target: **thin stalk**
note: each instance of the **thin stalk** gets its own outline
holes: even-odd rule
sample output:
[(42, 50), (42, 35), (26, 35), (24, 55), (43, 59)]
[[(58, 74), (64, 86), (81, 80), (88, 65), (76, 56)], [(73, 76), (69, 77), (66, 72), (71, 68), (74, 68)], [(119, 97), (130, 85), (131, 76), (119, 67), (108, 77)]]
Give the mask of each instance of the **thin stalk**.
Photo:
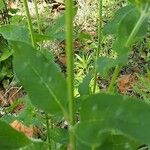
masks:
[(66, 6), (65, 18), (66, 20), (66, 45), (67, 63), (67, 83), (68, 91), (67, 89), (68, 94), (69, 106), (68, 104), (69, 110), (69, 139), (71, 150), (75, 150), (76, 148), (75, 136), (72, 130), (72, 126), (73, 127), (75, 123), (75, 119), (74, 102), (74, 57), (73, 40), (73, 7), (73, 0), (66, 0), (65, 4)]
[(113, 93), (113, 89), (117, 78), (121, 68), (120, 66), (116, 66), (115, 70), (114, 70), (110, 84), (109, 84), (107, 92), (111, 93), (112, 91)]
[(9, 25), (10, 24), (8, 11), (6, 2), (4, 1), (6, 0), (3, 0), (3, 3), (6, 11), (6, 15), (5, 16), (5, 12), (4, 10), (4, 15), (6, 18), (6, 24), (8, 20)]
[(32, 22), (29, 10), (27, 0), (23, 0), (23, 2), (26, 14), (28, 23), (28, 25), (30, 33), (32, 44), (33, 47), (36, 47), (35, 39), (34, 38), (34, 33), (33, 29)]
[(37, 22), (38, 30), (39, 34), (41, 34), (40, 20), (40, 18), (38, 10), (37, 2), (38, 1), (34, 0), (34, 4), (36, 15)]
[(97, 76), (97, 72), (96, 65), (99, 55), (101, 49), (102, 39), (102, 8), (103, 0), (99, 0), (99, 10), (98, 25), (98, 47), (96, 53), (95, 61), (94, 72), (94, 83), (93, 88), (93, 92), (94, 94), (96, 90)]
[(50, 132), (50, 120), (48, 115), (46, 113), (45, 117), (46, 115), (46, 122), (47, 134), (48, 146), (48, 150), (51, 150), (51, 145)]
[(131, 33), (125, 45), (125, 47), (131, 46), (130, 45), (130, 44), (133, 39), (136, 35), (139, 30), (139, 29), (143, 23), (145, 19), (147, 16), (146, 17), (145, 12), (143, 12), (140, 17), (134, 28)]
[[(129, 47), (131, 44), (131, 42), (136, 35), (139, 30), (139, 29), (143, 23), (146, 17), (145, 13), (147, 8), (146, 7), (145, 12), (144, 10), (140, 17), (134, 28), (128, 38), (127, 42), (125, 43), (125, 47)], [(116, 67), (113, 74), (110, 84), (108, 87), (107, 92), (111, 92), (109, 93), (113, 92), (113, 89), (118, 75), (121, 69), (121, 66), (116, 66)]]

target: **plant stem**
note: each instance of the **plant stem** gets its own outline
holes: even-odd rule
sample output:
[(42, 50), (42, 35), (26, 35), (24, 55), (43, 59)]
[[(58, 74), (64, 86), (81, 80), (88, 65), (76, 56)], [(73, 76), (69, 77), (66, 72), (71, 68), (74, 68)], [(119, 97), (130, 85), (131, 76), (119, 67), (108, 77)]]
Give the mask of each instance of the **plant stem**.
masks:
[[(145, 13), (147, 8), (146, 7), (145, 12), (144, 10), (140, 17), (138, 21), (132, 31), (127, 40), (125, 44), (125, 47), (129, 47), (130, 46), (133, 39), (136, 35), (139, 30), (139, 29), (143, 23), (146, 17)], [(107, 90), (107, 92), (111, 92), (109, 93), (113, 92), (113, 89), (118, 75), (121, 69), (121, 66), (117, 66), (114, 71), (110, 84)]]
[[(6, 11), (6, 16), (5, 13), (4, 14), (5, 17), (6, 17), (6, 24), (8, 20), (8, 23), (10, 24), (10, 21), (9, 21), (9, 14), (8, 14), (7, 4), (6, 3), (5, 0), (3, 0), (3, 3)], [(5, 11), (4, 12), (5, 12)]]
[(23, 2), (26, 14), (28, 23), (28, 25), (30, 33), (32, 44), (33, 47), (37, 46), (36, 45), (34, 37), (34, 33), (32, 23), (31, 17), (29, 11), (27, 0), (23, 0)]
[(94, 94), (96, 90), (97, 76), (97, 69), (96, 68), (97, 62), (101, 48), (102, 38), (102, 7), (103, 1), (101, 0), (99, 0), (99, 10), (98, 25), (98, 47), (95, 55), (96, 55), (95, 59), (94, 74), (94, 83), (93, 88), (93, 92)]
[(50, 132), (50, 126), (49, 117), (46, 113), (45, 117), (46, 115), (46, 120), (47, 134), (48, 146), (49, 150), (51, 150), (51, 145)]
[(94, 147), (93, 145), (91, 150), (95, 150), (95, 145)]
[(76, 149), (76, 145), (75, 136), (72, 130), (72, 126), (73, 127), (75, 123), (75, 119), (74, 102), (74, 57), (73, 40), (73, 0), (66, 0), (66, 4), (65, 2), (66, 8), (65, 16), (66, 22), (66, 45), (67, 63), (67, 83), (68, 91), (67, 89), (68, 94), (69, 112), (69, 139), (71, 150), (75, 150)]
[(38, 30), (39, 34), (41, 34), (40, 20), (40, 18), (38, 10), (37, 2), (38, 1), (34, 0), (34, 4), (36, 15), (37, 22)]
[(120, 66), (116, 66), (115, 70), (114, 70), (110, 84), (109, 84), (107, 92), (111, 93), (112, 92), (113, 92), (114, 87), (116, 80), (121, 68)]

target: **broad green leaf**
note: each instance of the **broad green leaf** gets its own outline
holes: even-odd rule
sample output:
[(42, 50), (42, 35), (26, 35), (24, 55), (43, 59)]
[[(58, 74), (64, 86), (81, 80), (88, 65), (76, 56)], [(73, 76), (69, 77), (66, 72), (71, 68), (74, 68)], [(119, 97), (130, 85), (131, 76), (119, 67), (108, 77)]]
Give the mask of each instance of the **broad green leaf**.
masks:
[(13, 53), (13, 52), (9, 50), (5, 50), (2, 54), (1, 56), (0, 54), (0, 62), (5, 60), (9, 58)]
[[(147, 7), (150, 6), (150, 1), (149, 0), (129, 0), (131, 3), (141, 8), (141, 7), (144, 8), (145, 6)], [(147, 5), (147, 6), (146, 5)]]
[[(65, 14), (62, 15), (55, 20), (53, 24), (46, 29), (45, 34), (50, 37), (51, 40), (57, 40), (61, 41), (65, 40), (65, 30), (64, 32), (65, 26)], [(72, 10), (73, 12), (73, 16), (75, 16), (77, 12), (77, 7), (76, 7)]]
[(57, 143), (63, 144), (64, 145), (68, 145), (69, 141), (69, 135), (67, 130), (66, 129), (58, 128), (52, 128), (54, 129), (50, 129), (50, 135), (51, 139), (52, 139)]
[(0, 10), (4, 9), (5, 7), (3, 0), (0, 0)]
[(135, 7), (131, 6), (133, 5), (129, 5), (127, 6), (126, 6), (118, 10), (115, 15), (112, 21), (108, 22), (104, 27), (103, 29), (103, 33), (104, 35), (111, 34), (116, 34), (120, 23), (122, 20), (126, 15), (128, 13), (133, 10), (135, 10)]
[(97, 61), (97, 68), (98, 74), (99, 72), (101, 76), (106, 77), (109, 70), (110, 69), (113, 67), (114, 67), (118, 64), (116, 64), (116, 60), (112, 59), (113, 58), (103, 57), (99, 57)]
[(77, 140), (77, 149), (80, 150), (91, 150), (93, 148), (95, 150), (136, 150), (137, 148), (140, 144), (136, 142), (135, 141), (128, 138), (124, 136), (115, 134), (106, 134), (105, 138), (104, 136), (101, 142), (101, 145), (99, 146), (90, 146), (83, 142), (85, 141), (82, 141), (82, 142), (79, 140)]
[(82, 104), (80, 114), (81, 120), (79, 124), (75, 127), (77, 138), (81, 139), (80, 140), (88, 145), (94, 146), (99, 146), (103, 144), (104, 143), (99, 141), (104, 141), (107, 137), (108, 133), (120, 135), (122, 135), (129, 139), (134, 141), (137, 142), (148, 144), (150, 144), (150, 132), (147, 132), (149, 128), (150, 124), (150, 120), (146, 118), (150, 117), (150, 105), (147, 104), (137, 99), (132, 98), (119, 95), (99, 94), (95, 94), (97, 95), (92, 95), (82, 102)]
[(30, 40), (28, 33), (28, 29), (20, 26), (10, 25), (2, 25), (4, 26), (0, 26), (0, 34), (2, 34), (2, 36), (6, 39), (10, 41), (19, 41), (27, 43), (31, 43)]
[(65, 14), (63, 14), (63, 15), (56, 19), (54, 23), (46, 29), (46, 30), (45, 34), (51, 37), (53, 41), (54, 40), (64, 40), (65, 38), (64, 28), (65, 26)]
[[(148, 28), (148, 20), (147, 9), (149, 9), (149, 5), (148, 7), (147, 5), (140, 10), (136, 7), (133, 6), (135, 5), (129, 5), (120, 9), (119, 9), (115, 16), (113, 20), (104, 27), (104, 34), (115, 34), (117, 38), (113, 45), (113, 50), (114, 50), (118, 53), (118, 57), (122, 57), (124, 55), (126, 56), (122, 58), (127, 59), (127, 57), (131, 49), (131, 45), (135, 43), (137, 41), (141, 39), (146, 35)], [(133, 0), (135, 1), (137, 0)], [(143, 3), (142, 1), (141, 3)]]
[(90, 82), (92, 78), (92, 74), (90, 73), (88, 73), (85, 77), (80, 85), (79, 84), (78, 90), (80, 94), (80, 96), (87, 95), (91, 94), (90, 93)]
[(136, 150), (140, 144), (137, 142), (133, 140), (131, 140), (131, 139), (121, 135), (113, 134), (115, 135), (109, 135), (105, 140), (100, 147), (96, 148), (96, 150)]
[(78, 39), (81, 40), (91, 40), (92, 38), (91, 34), (87, 32), (80, 32), (78, 35)]
[(36, 42), (37, 42), (45, 41), (50, 40), (54, 38), (47, 35), (44, 35), (36, 33), (34, 33), (34, 37)]
[(117, 40), (113, 43), (112, 49), (116, 51), (118, 55), (117, 54), (117, 59), (115, 60), (115, 64), (118, 65), (124, 66), (123, 65), (127, 64), (128, 60), (128, 56), (130, 52), (131, 48), (128, 48), (123, 45)]
[(91, 150), (91, 146), (89, 146), (86, 144), (81, 142), (81, 141), (77, 139), (77, 150)]
[(40, 142), (35, 142), (31, 144), (26, 146), (26, 147), (21, 148), (20, 150), (47, 150), (48, 148), (48, 144), (47, 144), (43, 142), (38, 141)]
[(126, 16), (124, 17), (119, 25), (118, 32), (118, 36), (116, 40), (113, 44), (113, 50), (115, 50), (118, 54), (118, 58), (117, 62), (122, 65), (126, 64), (128, 56), (129, 53), (131, 49), (130, 46), (138, 40), (139, 40), (146, 35), (147, 31), (148, 23), (148, 18), (145, 16), (141, 16), (141, 15), (137, 10), (133, 10), (129, 12), (131, 13), (126, 14)]
[(18, 131), (14, 129), (6, 123), (2, 121), (0, 121), (0, 149), (3, 150), (10, 150), (19, 148), (27, 145), (31, 143), (31, 139), (30, 141), (23, 133), (19, 132)]
[(141, 14), (137, 9), (134, 9), (127, 13), (126, 15), (122, 20), (119, 25), (118, 32), (118, 42), (126, 47), (128, 47), (136, 41), (145, 36), (147, 32), (148, 28), (148, 19), (146, 15), (145, 14)]
[(32, 104), (48, 113), (53, 114), (63, 111), (65, 113), (66, 113), (67, 103), (67, 87), (65, 79), (58, 68), (58, 66), (56, 66), (52, 60), (48, 60), (40, 51), (37, 51), (29, 45), (21, 42), (15, 42), (13, 43), (14, 49), (14, 69), (17, 77), (20, 81), (23, 86), (28, 93), (30, 99), (32, 103)]

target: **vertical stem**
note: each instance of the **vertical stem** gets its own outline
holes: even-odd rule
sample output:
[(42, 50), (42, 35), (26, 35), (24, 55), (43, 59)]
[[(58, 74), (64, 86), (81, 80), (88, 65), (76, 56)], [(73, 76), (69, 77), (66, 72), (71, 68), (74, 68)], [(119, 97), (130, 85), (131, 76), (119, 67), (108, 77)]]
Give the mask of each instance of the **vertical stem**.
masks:
[(74, 127), (75, 121), (74, 103), (74, 57), (73, 40), (73, 0), (66, 0), (65, 4), (66, 6), (65, 18), (66, 20), (66, 45), (67, 63), (67, 83), (68, 91), (69, 109), (69, 139), (71, 150), (75, 150), (76, 148), (75, 136), (72, 130), (73, 125)]
[(92, 146), (91, 150), (95, 150), (95, 146)]
[[(132, 31), (127, 40), (125, 44), (125, 47), (127, 47), (131, 46), (131, 43), (133, 39), (136, 35), (143, 23), (146, 17), (145, 13), (147, 9), (147, 8), (146, 6), (145, 11), (144, 10), (140, 17), (138, 21)], [(112, 92), (114, 87), (114, 85), (116, 81), (118, 75), (121, 69), (121, 66), (118, 66), (116, 67), (114, 72), (109, 86), (107, 90), (108, 92)]]
[(51, 145), (50, 132), (50, 126), (49, 117), (46, 113), (45, 117), (46, 115), (46, 120), (47, 134), (48, 146), (49, 150), (51, 150)]
[(10, 24), (8, 11), (6, 2), (4, 1), (6, 0), (3, 0), (3, 2), (6, 12), (6, 13), (5, 15), (5, 10), (4, 12), (3, 10), (6, 21), (7, 24), (7, 20), (9, 24)]
[(96, 52), (95, 64), (94, 69), (95, 67), (94, 74), (94, 81), (93, 92), (94, 94), (96, 90), (97, 76), (97, 72), (96, 67), (97, 59), (98, 59), (101, 48), (102, 38), (102, 3), (103, 5), (102, 0), (99, 0), (99, 15), (98, 19), (99, 17), (98, 22), (98, 48)]
[(38, 1), (34, 0), (34, 4), (36, 15), (37, 22), (38, 30), (39, 34), (41, 34), (40, 22), (40, 18), (38, 10), (37, 2)]
[(30, 33), (32, 44), (33, 47), (37, 46), (36, 45), (34, 37), (34, 33), (32, 23), (31, 17), (29, 11), (27, 0), (23, 0), (23, 2), (26, 14), (28, 23), (28, 25)]
[(116, 67), (113, 73), (111, 81), (108, 87), (107, 92), (111, 93), (112, 92), (113, 92), (114, 85), (116, 81), (116, 79), (120, 71), (121, 67), (122, 66), (116, 66)]

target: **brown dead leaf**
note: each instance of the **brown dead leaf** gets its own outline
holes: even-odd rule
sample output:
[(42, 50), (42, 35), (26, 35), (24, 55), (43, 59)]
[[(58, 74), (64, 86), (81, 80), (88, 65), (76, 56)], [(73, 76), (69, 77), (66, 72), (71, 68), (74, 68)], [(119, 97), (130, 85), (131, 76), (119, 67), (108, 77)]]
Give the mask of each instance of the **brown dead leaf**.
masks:
[(17, 9), (17, 4), (11, 0), (9, 0), (7, 6), (9, 9)]
[(17, 99), (22, 97), (23, 95), (22, 87), (13, 87), (9, 89), (7, 97), (9, 98), (7, 98), (9, 103), (10, 104), (11, 104)]
[(67, 61), (66, 54), (64, 53), (60, 53), (62, 54), (59, 54), (58, 58), (59, 62), (61, 62), (65, 67), (67, 63)]
[(0, 104), (4, 105), (2, 104), (4, 104), (5, 100), (3, 96), (4, 96), (4, 91), (2, 89), (0, 92)]
[(65, 9), (65, 5), (61, 3), (56, 3), (58, 2), (52, 4), (52, 12), (58, 12), (66, 10)]
[[(6, 91), (3, 95), (4, 100), (3, 101), (2, 105), (5, 106), (9, 106), (13, 104), (16, 100), (24, 96), (24, 91), (23, 93), (22, 87), (12, 87), (7, 90)], [(24, 109), (24, 105), (25, 104), (21, 103), (19, 104), (15, 107), (13, 111), (14, 113), (18, 113), (23, 107)]]
[(134, 78), (131, 74), (129, 75), (124, 75), (118, 79), (118, 83), (117, 84), (118, 88), (121, 93), (125, 93), (131, 90), (133, 85), (135, 82), (135, 76)]
[(16, 120), (10, 124), (12, 128), (16, 129), (16, 130), (25, 134), (26, 136), (31, 137), (36, 137), (38, 133), (38, 129), (37, 128), (32, 126), (28, 127), (24, 125), (24, 124), (17, 120)]

